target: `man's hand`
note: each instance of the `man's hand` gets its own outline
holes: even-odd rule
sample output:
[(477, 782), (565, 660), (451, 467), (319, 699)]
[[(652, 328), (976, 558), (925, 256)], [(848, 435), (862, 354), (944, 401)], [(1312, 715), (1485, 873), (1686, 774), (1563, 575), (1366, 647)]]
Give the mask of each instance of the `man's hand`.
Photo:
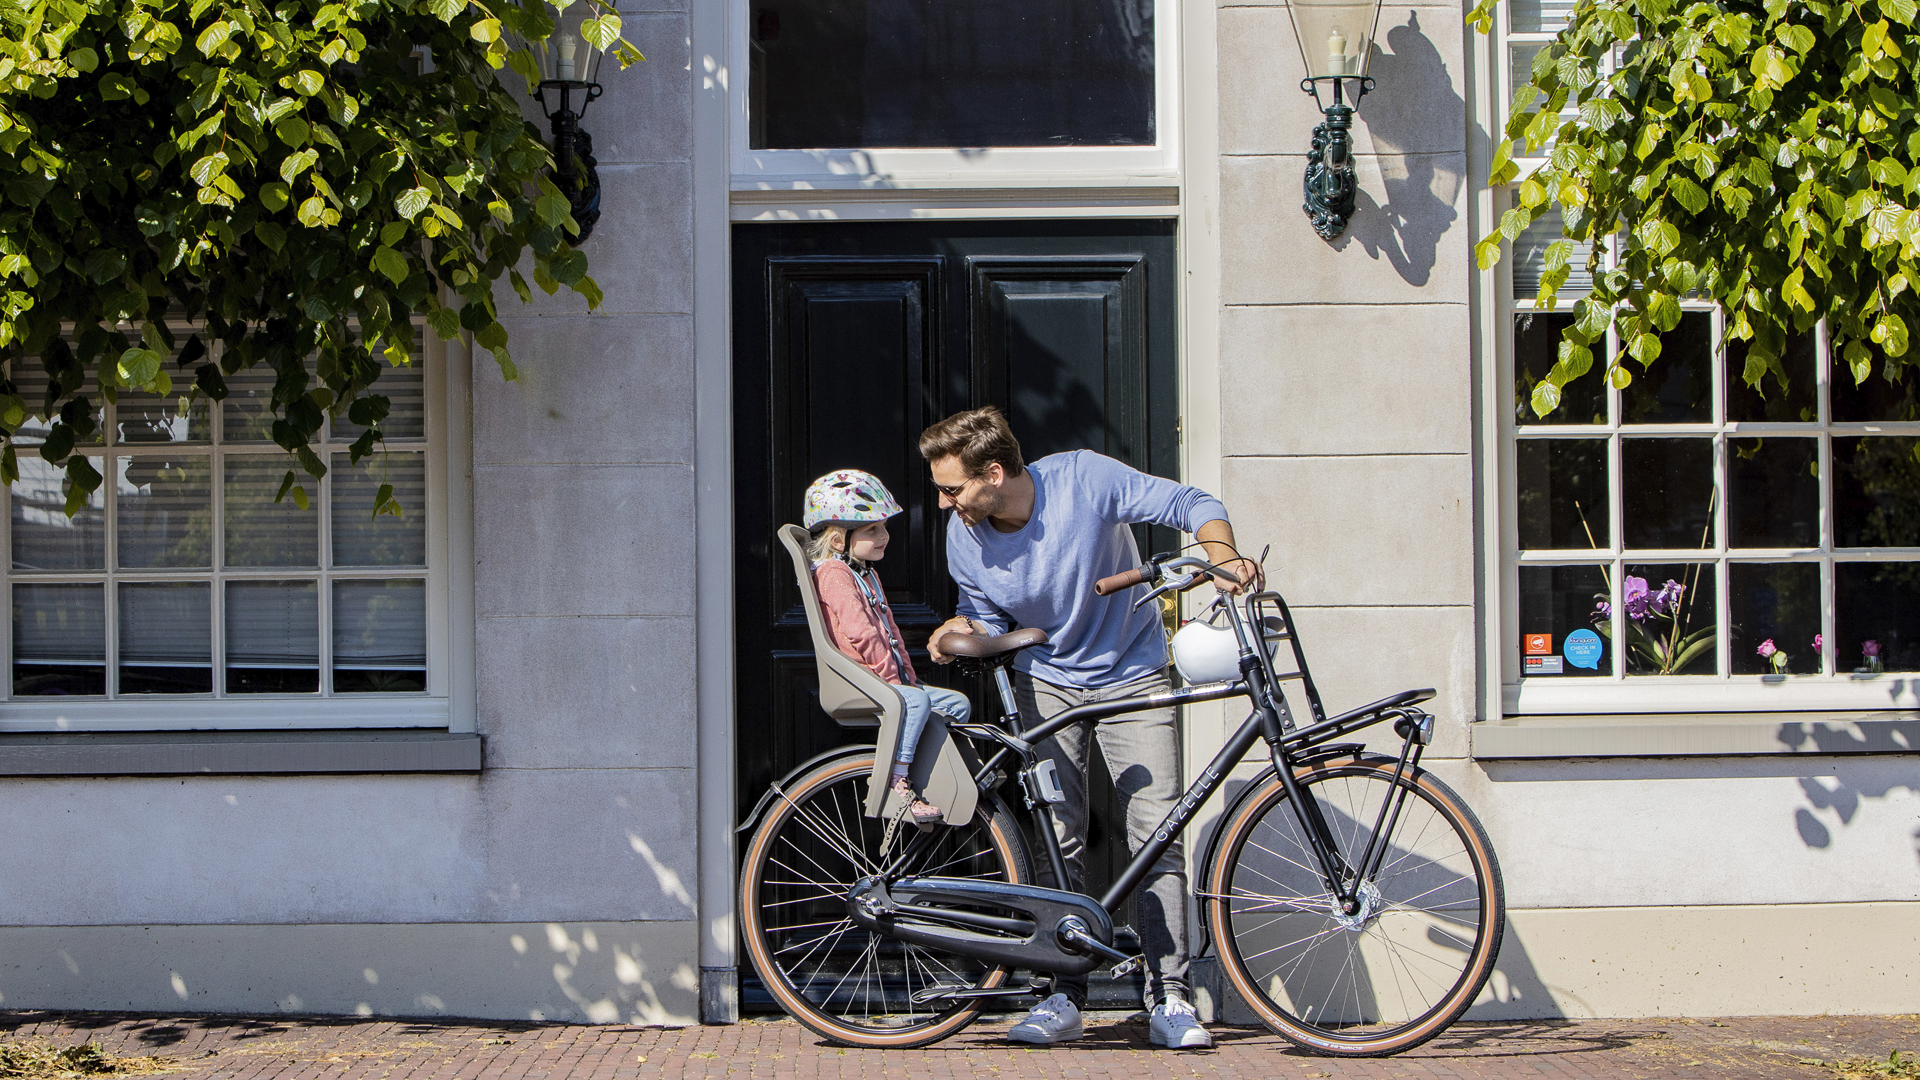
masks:
[(1255, 592), (1264, 590), (1264, 571), (1254, 560), (1240, 556), (1234, 544), (1234, 535), (1230, 524), (1222, 519), (1204, 523), (1196, 534), (1196, 539), (1203, 544), (1209, 561), (1239, 578), (1240, 585), (1233, 585), (1216, 577), (1212, 580), (1216, 588), (1227, 593), (1237, 595), (1244, 591)]
[(939, 639), (946, 633), (958, 633), (971, 635), (977, 632), (971, 621), (961, 616), (955, 616), (934, 630), (928, 639), (928, 650), (930, 659), (937, 664), (948, 664), (955, 658), (941, 651), (937, 646)]

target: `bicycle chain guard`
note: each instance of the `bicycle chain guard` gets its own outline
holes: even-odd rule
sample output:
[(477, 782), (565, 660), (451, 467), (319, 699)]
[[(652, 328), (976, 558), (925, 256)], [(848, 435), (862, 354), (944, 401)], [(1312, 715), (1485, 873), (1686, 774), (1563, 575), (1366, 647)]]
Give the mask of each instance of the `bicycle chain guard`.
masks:
[[(1124, 957), (1111, 948), (1113, 929), (1109, 914), (1091, 896), (1034, 886), (945, 877), (901, 878), (889, 882), (873, 876), (857, 881), (847, 894), (847, 912), (857, 926), (892, 938), (1001, 965), (1069, 976), (1085, 974), (1112, 958), (1092, 950)], [(1070, 939), (1089, 937), (1096, 943), (1083, 952)], [(984, 913), (980, 908), (1008, 909), (1024, 917)]]

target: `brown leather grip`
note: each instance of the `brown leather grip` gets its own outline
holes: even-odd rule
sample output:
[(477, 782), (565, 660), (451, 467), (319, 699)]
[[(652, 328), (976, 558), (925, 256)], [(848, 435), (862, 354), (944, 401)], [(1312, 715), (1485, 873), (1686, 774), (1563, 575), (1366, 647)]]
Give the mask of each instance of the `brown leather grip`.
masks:
[(1119, 574), (1100, 579), (1095, 583), (1094, 592), (1099, 596), (1106, 596), (1144, 582), (1146, 577), (1139, 567)]

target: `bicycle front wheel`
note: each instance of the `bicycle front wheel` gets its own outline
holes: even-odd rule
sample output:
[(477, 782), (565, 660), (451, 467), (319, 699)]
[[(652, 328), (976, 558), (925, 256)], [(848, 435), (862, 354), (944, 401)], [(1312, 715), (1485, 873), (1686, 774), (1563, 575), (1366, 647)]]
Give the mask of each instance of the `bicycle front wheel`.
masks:
[(1324, 819), (1345, 874), (1356, 872), (1377, 831), (1385, 834), (1374, 847), (1377, 870), (1362, 877), (1356, 910), (1348, 913), (1328, 888), (1294, 807), (1278, 777), (1267, 777), (1223, 827), (1206, 900), (1225, 969), (1235, 988), (1272, 1030), (1312, 1053), (1361, 1057), (1394, 1054), (1421, 1044), (1445, 1029), (1471, 1004), (1492, 971), (1503, 929), (1504, 901), (1497, 860), (1480, 824), (1456, 794), (1432, 776), (1414, 769), (1395, 780), (1393, 760), (1371, 756), (1325, 762), (1296, 771), (1296, 782)]
[[(747, 847), (742, 870), (740, 915), (746, 951), (766, 988), (786, 1012), (828, 1041), (868, 1048), (908, 1048), (943, 1039), (970, 1023), (984, 1003), (978, 999), (914, 1001), (914, 993), (945, 988), (994, 988), (1006, 980), (1006, 969), (958, 955), (911, 944), (860, 928), (848, 916), (845, 895), (859, 879), (876, 874), (920, 835), (911, 823), (898, 828), (884, 856), (885, 822), (864, 817), (866, 786), (874, 767), (872, 754), (829, 761), (792, 783), (770, 807)], [(899, 872), (1022, 883), (1029, 880), (1024, 844), (1012, 817), (984, 794), (972, 823), (935, 826), (934, 838)]]

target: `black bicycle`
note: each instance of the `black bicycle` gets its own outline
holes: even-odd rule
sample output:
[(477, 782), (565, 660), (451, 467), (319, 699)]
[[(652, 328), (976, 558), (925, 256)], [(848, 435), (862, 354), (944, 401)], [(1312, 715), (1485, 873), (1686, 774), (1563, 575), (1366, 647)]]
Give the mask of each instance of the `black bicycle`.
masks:
[[(1505, 922), (1502, 884), (1494, 852), (1478, 820), (1454, 792), (1419, 766), (1435, 720), (1416, 706), (1434, 696), (1431, 688), (1407, 691), (1338, 716), (1325, 717), (1286, 604), (1276, 592), (1219, 601), (1238, 644), (1238, 679), (1077, 707), (1023, 731), (1008, 674), (1015, 652), (1046, 639), (1036, 630), (989, 638), (949, 634), (939, 647), (989, 668), (1004, 709), (999, 723), (949, 726), (974, 745), (980, 808), (968, 823), (896, 831), (862, 813), (875, 750), (861, 745), (824, 754), (769, 790), (747, 822), (740, 909), (746, 948), (765, 986), (788, 1013), (829, 1041), (860, 1047), (914, 1047), (942, 1039), (966, 1027), (990, 1001), (1052, 992), (1047, 976), (1014, 981), (1015, 971), (1077, 975), (1111, 963), (1121, 975), (1143, 962), (1115, 948), (1112, 915), (1235, 767), (1263, 742), (1268, 764), (1233, 797), (1198, 869), (1203, 955), (1213, 941), (1232, 987), (1272, 1030), (1310, 1052), (1343, 1056), (1385, 1056), (1417, 1046), (1441, 1032), (1472, 1003), (1492, 970)], [(1137, 710), (1245, 696), (1252, 712), (1106, 892), (1098, 897), (1034, 884), (1027, 840), (998, 793), (1011, 786), (1031, 809), (1053, 882), (1066, 880), (1050, 807), (1063, 799), (1051, 764), (1035, 747), (1068, 726)], [(1226, 573), (1203, 560), (1162, 554), (1141, 568), (1099, 582), (1100, 595), (1146, 583), (1137, 606)], [(1389, 720), (1402, 743), (1395, 757), (1337, 739)], [(1282, 685), (1299, 682), (1312, 715), (1297, 725)], [(1275, 667), (1280, 641), (1290, 644), (1293, 671)]]

